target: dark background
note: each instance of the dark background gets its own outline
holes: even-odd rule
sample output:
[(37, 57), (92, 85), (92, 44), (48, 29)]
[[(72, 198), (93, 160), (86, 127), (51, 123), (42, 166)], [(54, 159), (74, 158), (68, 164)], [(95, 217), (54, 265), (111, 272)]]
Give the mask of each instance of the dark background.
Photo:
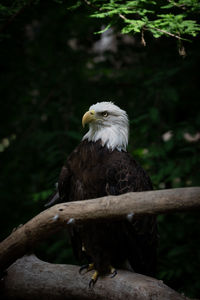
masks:
[[(17, 15), (3, 26), (1, 33), (0, 56), (0, 88), (1, 110), (0, 142), (1, 170), (0, 178), (1, 212), (1, 239), (5, 238), (16, 226), (27, 221), (44, 209), (44, 204), (53, 190), (62, 165), (67, 156), (78, 143), (85, 132), (81, 126), (81, 118), (89, 106), (99, 101), (113, 101), (128, 112), (130, 120), (130, 134), (129, 151), (150, 174), (155, 189), (196, 186), (200, 184), (199, 155), (200, 98), (199, 85), (200, 42), (198, 38), (185, 44), (187, 55), (184, 59), (178, 54), (176, 41), (168, 37), (156, 39), (146, 34), (147, 47), (141, 45), (140, 36), (122, 35), (116, 26), (102, 35), (94, 35), (104, 25), (102, 21), (88, 18), (84, 8), (80, 8), (74, 12), (68, 11), (65, 6), (57, 3), (40, 1), (37, 5), (27, 6)], [(200, 240), (200, 217), (198, 212), (163, 215), (158, 217), (160, 238), (159, 249), (158, 277), (171, 287), (192, 297), (197, 297), (200, 293), (200, 254), (199, 250)], [(60, 263), (76, 263), (64, 231), (42, 243), (36, 250), (36, 254), (44, 260)]]

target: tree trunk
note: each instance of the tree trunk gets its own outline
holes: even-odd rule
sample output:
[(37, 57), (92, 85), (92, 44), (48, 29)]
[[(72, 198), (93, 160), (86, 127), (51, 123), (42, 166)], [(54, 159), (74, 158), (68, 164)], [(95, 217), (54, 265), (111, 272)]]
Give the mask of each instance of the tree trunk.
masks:
[(135, 273), (123, 270), (119, 270), (117, 275), (112, 279), (108, 276), (100, 277), (92, 289), (88, 287), (92, 272), (89, 272), (84, 275), (79, 275), (79, 266), (51, 264), (40, 260), (33, 255), (29, 255), (17, 260), (7, 271), (7, 275), (4, 277), (3, 282), (4, 287), (3, 290), (4, 299), (33, 300), (37, 299), (44, 300), (74, 299), (111, 300), (133, 299), (136, 300), (186, 300), (187, 298), (179, 294), (167, 286), (161, 281), (156, 279)]

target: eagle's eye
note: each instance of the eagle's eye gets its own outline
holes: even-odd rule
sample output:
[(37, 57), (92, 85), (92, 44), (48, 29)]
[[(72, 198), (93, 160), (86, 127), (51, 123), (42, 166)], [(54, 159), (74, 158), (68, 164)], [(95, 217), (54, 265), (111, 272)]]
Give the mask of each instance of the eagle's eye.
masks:
[(108, 115), (108, 113), (109, 112), (106, 111), (102, 112), (102, 116), (105, 117), (109, 116)]

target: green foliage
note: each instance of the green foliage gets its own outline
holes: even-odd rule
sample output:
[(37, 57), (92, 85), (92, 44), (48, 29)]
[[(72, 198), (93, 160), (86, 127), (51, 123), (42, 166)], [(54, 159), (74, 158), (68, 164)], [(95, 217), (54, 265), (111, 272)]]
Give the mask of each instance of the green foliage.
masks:
[(4, 21), (6, 19), (7, 21), (10, 20), (5, 18), (7, 18), (12, 17), (16, 15), (24, 8), (31, 3), (34, 4), (38, 3), (38, 0), (19, 0), (15, 1), (1, 1), (4, 3), (0, 4), (0, 21)]
[[(11, 20), (1, 7), (1, 23), (4, 27), (0, 48), (0, 62), (1, 68), (0, 81), (1, 107), (0, 152), (1, 166), (0, 170), (1, 206), (1, 239), (5, 238), (14, 227), (27, 221), (43, 210), (49, 194), (54, 191), (60, 169), (67, 156), (79, 142), (85, 131), (81, 126), (81, 117), (90, 105), (100, 100), (111, 100), (127, 111), (130, 119), (130, 134), (129, 151), (143, 166), (152, 178), (154, 189), (200, 185), (199, 133), (200, 121), (199, 83), (200, 43), (197, 39), (187, 45), (188, 55), (183, 61), (173, 49), (174, 39), (155, 39), (150, 35), (146, 35), (147, 47), (141, 47), (140, 37), (119, 34), (118, 27), (111, 27), (106, 33), (101, 27), (107, 22), (118, 22), (122, 29), (136, 21), (135, 30), (142, 28), (141, 21), (149, 26), (158, 19), (164, 22), (163, 14), (167, 19), (160, 29), (173, 28), (183, 25), (183, 21), (195, 21), (196, 18), (183, 17), (178, 21), (170, 23), (171, 14), (178, 16), (181, 8), (174, 6), (183, 4), (190, 16), (195, 16), (199, 3), (195, 1), (163, 1), (159, 3), (150, 2), (143, 15), (135, 18), (135, 14), (123, 14), (128, 20), (122, 18), (116, 13), (105, 18), (87, 18), (88, 14), (107, 13), (106, 9), (100, 11), (96, 10), (97, 2), (92, 1), (90, 6), (82, 5), (75, 12), (67, 10), (62, 1), (34, 2), (29, 5), (22, 1), (26, 6)], [(159, 216), (159, 233), (160, 237), (158, 271), (158, 277), (173, 288), (183, 292), (192, 297), (198, 297), (200, 290), (198, 278), (199, 270), (196, 266), (200, 264), (199, 249), (200, 240), (199, 225), (199, 214), (187, 213), (164, 216)], [(59, 263), (75, 263), (74, 257), (65, 233), (60, 233), (41, 244), (35, 252), (43, 259)], [(109, 46), (115, 44), (115, 49), (100, 49), (99, 45), (105, 36), (109, 41)], [(121, 4), (125, 5), (130, 2), (119, 1), (107, 2), (101, 1), (102, 5), (110, 6)], [(142, 12), (148, 1), (138, 1)], [(180, 30), (185, 32), (187, 39), (186, 29), (195, 24), (186, 26)], [(173, 7), (163, 8), (161, 13), (161, 6), (173, 4)], [(157, 15), (149, 11), (154, 12), (156, 7)], [(99, 31), (100, 35), (92, 34)]]
[(114, 19), (117, 23), (117, 19), (121, 18), (123, 21), (121, 32), (124, 34), (131, 33), (138, 33), (146, 30), (151, 32), (156, 39), (164, 35), (169, 35), (181, 39), (190, 36), (195, 36), (200, 32), (200, 27), (196, 20), (193, 20), (194, 14), (199, 12), (200, 5), (198, 1), (169, 1), (150, 1), (146, 0), (140, 1), (141, 0), (131, 1), (104, 1), (94, 0), (87, 3), (93, 8), (93, 12), (90, 15), (91, 17), (105, 19), (110, 27)]
[[(144, 31), (149, 31), (155, 38), (159, 38), (162, 36), (171, 36), (180, 40), (188, 40), (188, 37), (196, 37), (200, 30), (200, 27), (197, 16), (199, 13), (200, 5), (198, 0), (161, 1), (137, 0), (134, 1), (130, 0), (126, 1), (116, 0), (104, 1), (100, 0), (84, 1), (79, 0), (68, 7), (68, 10), (74, 10), (78, 9), (85, 4), (89, 6), (89, 16), (93, 18), (99, 18), (105, 20), (107, 24), (105, 31), (113, 25), (114, 23), (120, 24), (121, 28), (121, 32), (124, 34), (133, 33), (133, 34), (142, 33), (144, 40)], [(2, 22), (3, 27), (19, 14), (20, 14), (23, 9), (30, 5), (37, 4), (40, 0), (19, 0), (9, 3), (9, 2), (5, 5), (0, 4), (0, 25)], [(63, 0), (54, 0), (54, 2), (58, 3), (64, 7)], [(123, 20), (123, 24), (119, 23), (119, 19)], [(97, 32), (102, 34), (102, 30)]]
[[(160, 237), (160, 252), (158, 264), (159, 278), (165, 282), (167, 281), (170, 286), (179, 286), (179, 292), (183, 292), (187, 295), (195, 296), (195, 291), (199, 291), (199, 285), (198, 280), (193, 280), (194, 270), (196, 269), (196, 265), (200, 258), (198, 247), (198, 240), (195, 239), (199, 234), (198, 228), (200, 225), (199, 213), (186, 214), (182, 214), (175, 214), (160, 216), (158, 218), (159, 229), (162, 234)], [(191, 248), (193, 250), (191, 256)], [(199, 274), (196, 274), (198, 279)], [(173, 234), (175, 230), (176, 234)], [(197, 296), (199, 292), (197, 292)]]
[(42, 201), (46, 201), (48, 198), (52, 193), (52, 189), (48, 189), (50, 190), (39, 191), (41, 192), (36, 193), (35, 192), (32, 196), (33, 201), (36, 202)]

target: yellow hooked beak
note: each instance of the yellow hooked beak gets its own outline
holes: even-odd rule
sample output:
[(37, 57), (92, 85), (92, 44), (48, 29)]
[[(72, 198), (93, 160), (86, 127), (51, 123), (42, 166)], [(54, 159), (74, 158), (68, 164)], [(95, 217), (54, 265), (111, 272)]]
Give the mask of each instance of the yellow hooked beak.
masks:
[(93, 110), (89, 110), (91, 111), (88, 111), (83, 115), (82, 120), (82, 125), (84, 129), (85, 125), (86, 124), (96, 120), (95, 113), (95, 111)]

